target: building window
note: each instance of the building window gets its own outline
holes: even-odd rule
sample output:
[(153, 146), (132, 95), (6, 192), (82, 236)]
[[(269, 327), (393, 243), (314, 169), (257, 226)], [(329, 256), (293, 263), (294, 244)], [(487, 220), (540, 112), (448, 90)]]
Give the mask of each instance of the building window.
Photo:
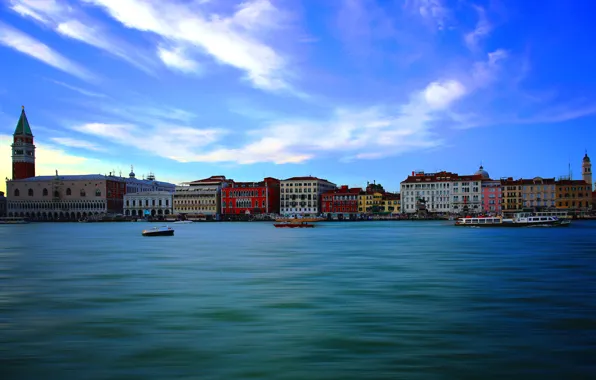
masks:
[(81, 197), (85, 197), (86, 195), (85, 190), (83, 189), (80, 190), (80, 195)]
[(29, 189), (28, 192), (28, 196), (33, 196), (34, 194), (33, 189)]
[(95, 195), (96, 196), (98, 197), (101, 196), (101, 191), (99, 188), (97, 190), (96, 188)]
[(48, 191), (45, 187), (42, 192), (43, 197), (44, 196), (48, 196)]
[(67, 188), (66, 193), (67, 196), (70, 196), (71, 194), (71, 189), (69, 188)]
[(15, 189), (14, 192), (14, 196), (16, 197), (20, 196), (20, 191), (17, 189)]

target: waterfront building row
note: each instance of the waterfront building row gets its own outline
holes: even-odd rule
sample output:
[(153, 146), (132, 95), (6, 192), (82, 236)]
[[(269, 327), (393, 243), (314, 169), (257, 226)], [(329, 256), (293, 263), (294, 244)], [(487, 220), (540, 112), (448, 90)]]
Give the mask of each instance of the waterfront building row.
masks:
[(59, 175), (57, 171), (55, 176), (35, 176), (35, 146), (32, 131), (23, 108), (13, 135), (12, 150), (12, 179), (7, 180), (7, 197), (0, 196), (0, 215), (31, 217), (45, 219), (77, 219), (108, 214), (123, 214), (127, 216), (165, 216), (173, 214), (199, 218), (259, 214), (318, 216), (322, 214), (343, 214), (416, 213), (420, 211), (436, 213), (484, 213), (497, 214), (531, 208), (535, 209), (552, 208), (575, 210), (589, 210), (593, 202), (591, 163), (587, 153), (582, 162), (582, 181), (538, 177), (531, 179), (491, 179), (482, 166), (473, 175), (461, 175), (444, 171), (437, 173), (415, 172), (401, 183), (401, 194), (386, 193), (380, 184), (368, 183), (365, 189), (343, 186), (339, 188), (331, 181), (311, 176), (290, 178), (282, 180), (269, 177), (257, 182), (237, 182), (220, 175), (178, 185), (157, 181), (153, 174), (139, 180), (132, 169), (128, 177), (95, 174), (87, 175)]
[(586, 153), (582, 163), (583, 180), (579, 180), (547, 178), (536, 177), (532, 179), (514, 179), (510, 177), (497, 180), (493, 180), (482, 166), (475, 174), (461, 176), (455, 173), (443, 171), (436, 173), (413, 172), (408, 178), (401, 183), (402, 204), (401, 213), (417, 213), (421, 211), (437, 213), (462, 214), (466, 213), (477, 214), (493, 214), (510, 213), (527, 209), (538, 210), (551, 209), (568, 210), (575, 213), (590, 211), (593, 205), (593, 198), (591, 168), (590, 160)]

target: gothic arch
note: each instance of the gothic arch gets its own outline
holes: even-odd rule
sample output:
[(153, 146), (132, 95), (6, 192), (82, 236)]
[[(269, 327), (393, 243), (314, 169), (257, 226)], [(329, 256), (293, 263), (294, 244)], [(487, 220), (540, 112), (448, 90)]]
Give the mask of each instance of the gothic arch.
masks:
[(80, 190), (80, 195), (81, 197), (85, 197), (86, 195), (85, 190), (83, 189)]
[(48, 196), (48, 192), (47, 188), (44, 188), (42, 192), (43, 197), (44, 196)]
[(66, 195), (68, 196), (72, 195), (72, 192), (70, 188), (67, 188), (66, 191)]
[(95, 192), (96, 197), (97, 196), (101, 196), (101, 191), (98, 187)]
[(19, 189), (15, 189), (14, 192), (14, 196), (16, 197), (20, 196), (20, 193)]
[(28, 189), (28, 196), (33, 196), (34, 194), (34, 193), (33, 189), (29, 188), (31, 189)]

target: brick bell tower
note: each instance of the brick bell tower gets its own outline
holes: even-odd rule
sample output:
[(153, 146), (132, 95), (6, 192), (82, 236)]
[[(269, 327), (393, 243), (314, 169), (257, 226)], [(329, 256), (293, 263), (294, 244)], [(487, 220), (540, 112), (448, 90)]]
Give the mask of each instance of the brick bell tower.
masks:
[(591, 161), (586, 151), (585, 155), (582, 162), (582, 177), (584, 181), (591, 185), (592, 185), (592, 168)]
[(12, 179), (15, 180), (33, 177), (35, 177), (35, 152), (34, 137), (31, 131), (23, 106), (22, 111), (13, 136), (12, 153)]

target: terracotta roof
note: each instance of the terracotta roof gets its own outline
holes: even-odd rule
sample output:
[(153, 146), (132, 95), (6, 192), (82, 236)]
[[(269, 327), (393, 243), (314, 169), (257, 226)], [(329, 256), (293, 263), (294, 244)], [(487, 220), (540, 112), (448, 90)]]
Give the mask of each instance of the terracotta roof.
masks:
[(399, 193), (384, 193), (383, 195), (383, 199), (390, 200), (400, 200), (401, 196)]
[(580, 185), (584, 185), (588, 186), (590, 185), (586, 182), (582, 180), (560, 180), (555, 182), (558, 185)]
[(362, 193), (362, 188), (351, 188), (347, 189), (343, 188), (338, 188), (340, 189), (329, 190), (321, 194), (324, 195), (341, 195), (345, 194), (347, 195), (356, 194), (356, 195), (360, 194), (361, 191)]
[(298, 180), (314, 180), (314, 181), (318, 180), (330, 182), (328, 180), (315, 177), (311, 176), (304, 176), (302, 177), (294, 177), (288, 178), (282, 181), (288, 181), (293, 180), (291, 181)]
[(444, 182), (467, 181), (480, 181), (484, 178), (481, 174), (467, 175), (459, 175), (455, 173), (447, 172), (441, 172), (437, 173), (432, 173), (411, 175), (405, 180), (400, 183), (412, 183), (435, 182)]
[(190, 182), (190, 184), (205, 183), (223, 182), (228, 181), (233, 181), (231, 180), (226, 180), (226, 177), (221, 175), (216, 175), (218, 176), (212, 176), (208, 178), (197, 180)]

